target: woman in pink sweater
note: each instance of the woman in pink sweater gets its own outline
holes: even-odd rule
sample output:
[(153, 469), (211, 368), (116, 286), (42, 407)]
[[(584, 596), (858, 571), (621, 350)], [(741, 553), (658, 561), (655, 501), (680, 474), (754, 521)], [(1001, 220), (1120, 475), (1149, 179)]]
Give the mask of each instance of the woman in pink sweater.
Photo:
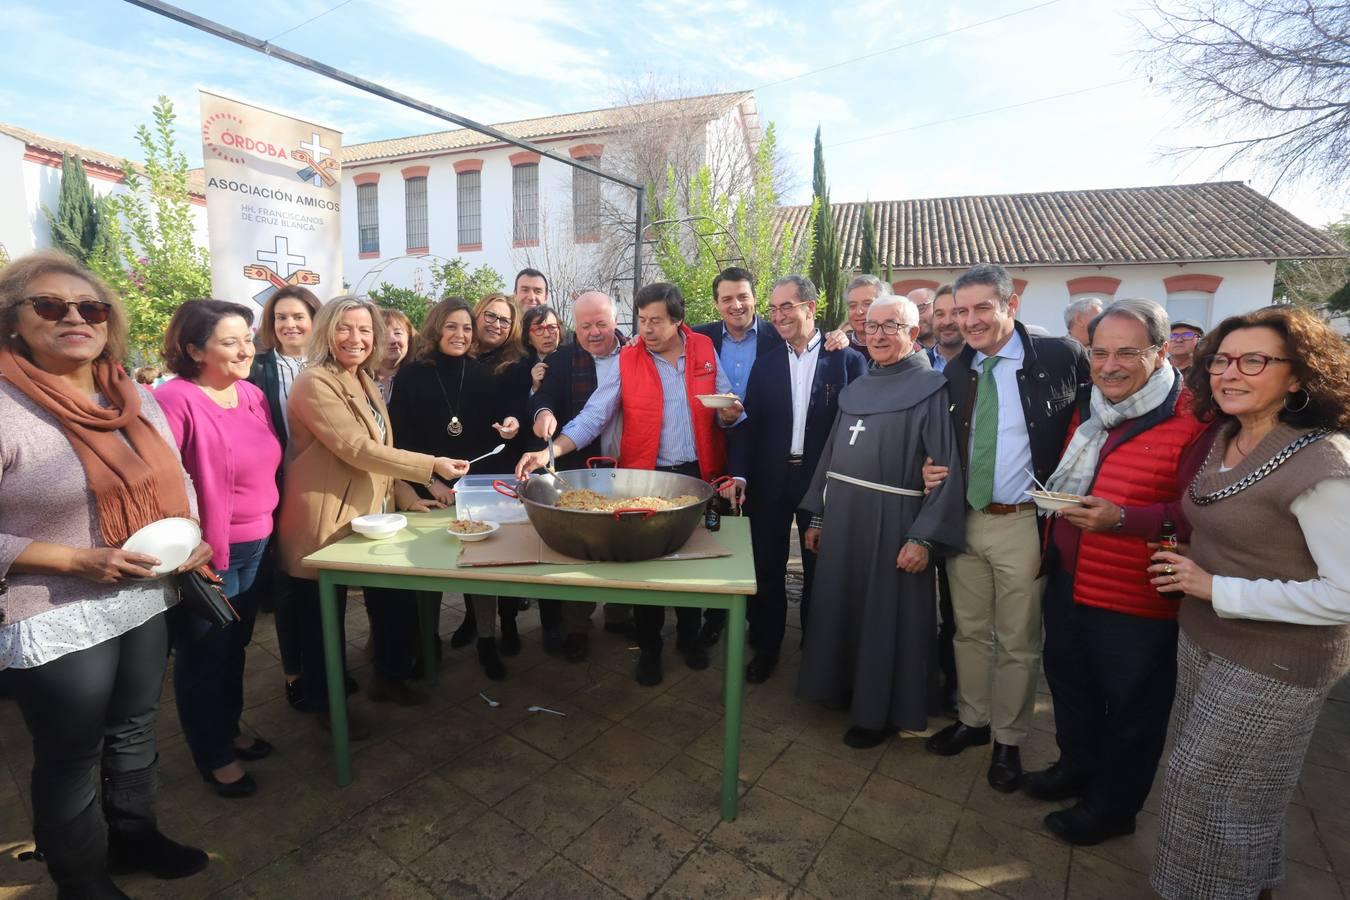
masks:
[(177, 310), (166, 332), (163, 355), (169, 369), (179, 376), (155, 392), (197, 489), (204, 536), (213, 551), (212, 566), (225, 581), (225, 589), (240, 618), (223, 629), (179, 609), (173, 625), (175, 700), (186, 740), (202, 776), (222, 797), (235, 798), (253, 795), (258, 785), (239, 763), (263, 758), (273, 749), (265, 740), (241, 735), (245, 649), (252, 636), (259, 590), (264, 587), (257, 577), (273, 528), (273, 514), (279, 500), (276, 477), (282, 454), (262, 391), (246, 380), (254, 355), (251, 309), (238, 304), (209, 299), (186, 302)]

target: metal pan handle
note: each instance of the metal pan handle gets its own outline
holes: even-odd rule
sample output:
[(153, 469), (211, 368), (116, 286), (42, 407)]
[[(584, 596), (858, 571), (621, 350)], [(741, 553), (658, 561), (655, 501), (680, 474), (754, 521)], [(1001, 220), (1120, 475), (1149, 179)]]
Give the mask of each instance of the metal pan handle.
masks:
[(513, 499), (519, 499), (516, 486), (500, 480), (494, 480), (491, 485), (495, 491), (503, 495)]
[(610, 468), (618, 468), (618, 459), (608, 456), (597, 456), (586, 459), (586, 467), (589, 469), (597, 468), (596, 463), (607, 462), (610, 464)]
[(613, 511), (613, 515), (616, 521), (621, 521), (624, 514), (632, 514), (641, 513), (641, 520), (645, 521), (655, 515), (657, 510), (650, 508), (621, 508)]

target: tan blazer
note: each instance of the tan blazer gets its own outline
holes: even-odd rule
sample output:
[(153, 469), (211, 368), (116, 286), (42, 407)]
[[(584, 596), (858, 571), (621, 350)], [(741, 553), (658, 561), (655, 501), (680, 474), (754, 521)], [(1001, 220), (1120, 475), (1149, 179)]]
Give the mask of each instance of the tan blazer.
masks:
[(383, 441), (370, 408), (371, 404), (388, 423), (388, 412), (377, 385), (361, 370), (359, 377), (365, 396), (354, 394), (339, 373), (324, 367), (303, 370), (291, 388), (288, 403), (290, 434), (286, 451), (282, 498), (277, 532), (279, 559), (283, 570), (297, 578), (317, 579), (318, 571), (301, 564), (304, 557), (348, 533), (351, 519), (380, 511), (388, 499), (392, 511), (392, 490), (395, 479), (424, 484), (431, 482), (434, 456), (394, 448), (392, 431), (388, 427)]

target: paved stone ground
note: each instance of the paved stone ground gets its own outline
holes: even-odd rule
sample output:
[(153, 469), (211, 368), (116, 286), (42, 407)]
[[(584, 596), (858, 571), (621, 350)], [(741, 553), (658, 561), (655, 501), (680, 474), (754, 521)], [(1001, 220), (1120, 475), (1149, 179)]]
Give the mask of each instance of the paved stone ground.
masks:
[[(169, 834), (209, 849), (213, 862), (203, 874), (177, 883), (127, 878), (121, 886), (134, 897), (323, 898), (787, 898), (1126, 898), (1151, 896), (1146, 879), (1156, 828), (1156, 795), (1141, 816), (1137, 835), (1088, 850), (1072, 849), (1049, 836), (1039, 824), (1049, 805), (991, 791), (983, 776), (988, 757), (974, 750), (950, 760), (924, 753), (922, 735), (905, 734), (870, 752), (851, 751), (840, 742), (847, 718), (794, 700), (797, 632), (789, 632), (790, 654), (771, 682), (747, 689), (741, 772), (742, 812), (733, 825), (718, 820), (721, 666), (696, 674), (667, 652), (667, 680), (655, 690), (635, 685), (630, 642), (596, 630), (590, 663), (572, 666), (543, 655), (532, 611), (524, 650), (502, 686), (485, 681), (472, 654), (449, 652), (431, 706), (410, 710), (371, 705), (359, 694), (352, 705), (374, 724), (375, 736), (355, 753), (356, 782), (345, 790), (334, 786), (329, 742), (312, 720), (287, 707), (270, 617), (262, 617), (247, 668), (247, 727), (277, 745), (274, 756), (250, 767), (262, 789), (251, 800), (219, 800), (192, 769), (167, 687), (161, 725), (163, 827)], [(1304, 900), (1350, 896), (1350, 690), (1342, 685), (1323, 717), (1288, 824), (1289, 878), (1282, 896)], [(0, 701), (0, 898), (53, 898), (42, 866), (17, 858), (31, 846), (28, 792), (32, 753), (15, 705)], [(1033, 734), (1023, 753), (1029, 769), (1055, 758), (1050, 699), (1042, 684)], [(363, 686), (370, 678), (361, 650), (367, 627), (359, 602), (348, 617), (349, 661)], [(447, 635), (463, 614), (458, 602), (444, 608), (442, 631)], [(539, 703), (568, 713), (565, 719), (525, 711)], [(476, 696), (483, 689), (502, 704), (491, 710)]]

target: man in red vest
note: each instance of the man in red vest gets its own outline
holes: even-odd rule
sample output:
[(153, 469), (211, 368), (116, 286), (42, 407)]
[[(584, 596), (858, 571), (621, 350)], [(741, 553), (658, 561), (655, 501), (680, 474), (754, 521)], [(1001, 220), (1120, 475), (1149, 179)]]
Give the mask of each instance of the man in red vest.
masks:
[[(710, 481), (725, 473), (725, 429), (737, 423), (745, 410), (738, 399), (730, 408), (708, 410), (697, 399), (698, 395), (732, 393), (728, 378), (719, 367), (713, 341), (684, 325), (685, 307), (681, 290), (671, 283), (653, 283), (638, 290), (635, 299), (637, 333), (641, 339), (619, 353), (619, 378), (598, 386), (585, 407), (555, 441), (555, 454), (564, 455), (593, 441), (616, 414), (623, 413), (619, 466), (671, 472)], [(637, 669), (637, 682), (649, 686), (662, 682), (662, 630), (665, 619), (665, 607), (643, 605), (635, 608), (635, 624), (641, 653)], [(677, 647), (692, 670), (708, 667), (708, 650), (697, 640), (702, 616), (697, 608), (678, 608)], [(515, 471), (519, 479), (547, 462), (547, 450), (523, 455)]]

